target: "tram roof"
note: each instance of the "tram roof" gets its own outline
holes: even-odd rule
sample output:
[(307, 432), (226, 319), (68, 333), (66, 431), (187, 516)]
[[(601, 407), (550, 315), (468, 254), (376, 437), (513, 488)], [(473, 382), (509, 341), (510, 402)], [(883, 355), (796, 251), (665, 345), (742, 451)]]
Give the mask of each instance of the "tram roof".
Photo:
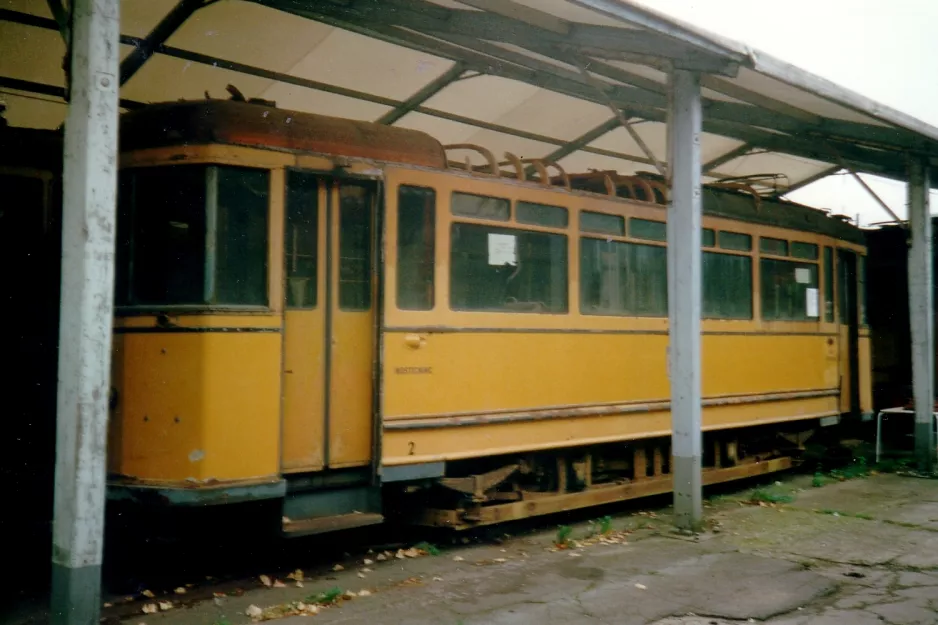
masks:
[[(507, 151), (521, 157), (554, 159), (568, 171), (615, 170), (625, 175), (650, 170), (666, 158), (667, 70), (672, 64), (702, 72), (703, 112), (702, 158), (705, 182), (741, 176), (768, 195), (781, 195), (845, 168), (904, 181), (909, 152), (931, 157), (933, 185), (938, 179), (938, 129), (759, 51), (622, 0), (152, 0), (145, 2), (122, 1), (121, 102), (127, 110), (145, 103), (224, 96), (230, 83), (248, 96), (275, 101), (278, 107), (422, 130), (446, 144), (479, 144), (500, 156)], [(49, 1), (0, 0), (0, 85), (11, 125), (56, 128), (65, 119), (63, 57), (65, 47)]]

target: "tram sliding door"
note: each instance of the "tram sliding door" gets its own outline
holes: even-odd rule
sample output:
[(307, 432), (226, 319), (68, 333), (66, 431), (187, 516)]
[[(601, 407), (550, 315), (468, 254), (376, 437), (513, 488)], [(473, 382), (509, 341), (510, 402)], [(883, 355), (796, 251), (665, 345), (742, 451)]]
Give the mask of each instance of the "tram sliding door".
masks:
[(377, 193), (372, 182), (343, 180), (308, 172), (289, 171), (286, 177), (285, 260), (286, 277), (284, 327), (282, 467), (285, 472), (309, 471), (370, 465), (372, 459), (375, 296), (374, 273), (374, 234)]

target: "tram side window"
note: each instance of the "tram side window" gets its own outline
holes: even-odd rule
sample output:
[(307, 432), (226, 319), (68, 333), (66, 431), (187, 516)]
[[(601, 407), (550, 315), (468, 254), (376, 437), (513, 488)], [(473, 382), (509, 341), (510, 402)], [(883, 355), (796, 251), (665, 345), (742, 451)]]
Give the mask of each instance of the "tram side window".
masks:
[(436, 194), (433, 189), (409, 186), (401, 186), (398, 193), (397, 280), (397, 306), (405, 310), (431, 310), (434, 304), (435, 228)]
[(370, 309), (372, 296), (372, 215), (373, 193), (369, 187), (352, 183), (347, 183), (340, 187), (339, 194), (340, 211), (339, 222), (339, 309), (350, 311), (362, 311)]
[(269, 188), (268, 175), (266, 171), (218, 167), (213, 169), (217, 172), (216, 259), (216, 278), (214, 304), (235, 304), (264, 305), (267, 301), (267, 234), (268, 220), (267, 215)]
[(454, 310), (547, 313), (566, 313), (568, 309), (567, 285), (568, 262), (567, 237), (563, 235), (456, 222), (451, 225), (451, 260), (450, 301)]
[(637, 316), (667, 316), (667, 255), (665, 247), (582, 237), (580, 241), (580, 307), (583, 314)]
[(318, 211), (319, 191), (319, 180), (317, 176), (298, 172), (289, 172), (287, 179), (285, 250), (285, 262), (287, 282), (286, 300), (288, 308), (316, 308), (318, 295), (318, 255), (319, 219)]
[(791, 320), (798, 321), (813, 320), (819, 317), (817, 296), (818, 268), (816, 264), (762, 258), (760, 262), (761, 278), (761, 295), (762, 315), (765, 320)]
[(824, 291), (825, 321), (829, 323), (834, 323), (834, 270), (833, 249), (830, 247), (824, 247), (824, 274), (825, 284)]
[(703, 304), (702, 313), (705, 318), (722, 319), (752, 319), (753, 313), (752, 268), (752, 260), (749, 256), (725, 254), (713, 252), (703, 252)]
[(231, 167), (176, 165), (127, 170), (120, 175), (120, 212), (118, 222), (118, 270), (116, 299), (119, 305), (155, 306), (198, 305), (260, 306), (267, 304), (267, 224), (269, 189), (269, 171)]

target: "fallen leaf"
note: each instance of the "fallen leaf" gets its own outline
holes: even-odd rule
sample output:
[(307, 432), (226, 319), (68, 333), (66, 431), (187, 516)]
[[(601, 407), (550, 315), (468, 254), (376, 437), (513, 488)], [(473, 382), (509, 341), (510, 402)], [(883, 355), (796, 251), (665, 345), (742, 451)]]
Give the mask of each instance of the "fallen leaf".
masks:
[(369, 566), (374, 564), (374, 561), (366, 558), (366, 559), (363, 560), (363, 564), (366, 566)]
[(275, 588), (285, 588), (286, 586), (283, 582), (279, 580), (275, 580), (273, 584), (274, 589)]
[(108, 602), (105, 602), (103, 605), (104, 608), (109, 608), (113, 607), (113, 604)]
[(576, 552), (570, 552), (568, 555), (571, 557), (580, 557), (581, 555), (580, 553)]
[(374, 571), (370, 568), (366, 567), (360, 570), (363, 573), (370, 573)]
[(366, 589), (362, 589), (358, 594), (359, 597), (367, 597), (371, 595), (370, 591)]
[(185, 587), (177, 587), (174, 592), (179, 595), (186, 594), (187, 591)]
[(646, 590), (647, 588), (646, 586), (640, 583), (636, 583), (635, 586), (637, 589), (642, 590)]
[(507, 562), (507, 559), (505, 558), (496, 558), (495, 557), (494, 562), (499, 563), (503, 563)]
[(376, 560), (379, 561), (385, 561), (387, 560), (387, 556), (383, 553), (376, 555)]
[(296, 587), (301, 588), (305, 587), (304, 586), (303, 582), (298, 580), (295, 583)]
[(260, 575), (259, 579), (262, 584), (267, 587), (271, 587), (272, 586), (272, 582), (269, 576), (265, 575)]
[(259, 607), (252, 604), (245, 611), (246, 615), (252, 618), (260, 618), (263, 614), (263, 610)]
[(360, 578), (364, 579), (367, 576), (364, 573), (360, 572), (356, 575)]
[(155, 594), (151, 591), (147, 589), (143, 590), (141, 594), (149, 598), (154, 598)]
[(320, 607), (314, 604), (310, 604), (305, 606), (304, 612), (308, 614), (312, 614), (314, 615), (320, 613)]
[(358, 596), (354, 591), (346, 591), (344, 594), (345, 598), (350, 599), (352, 599)]
[(304, 581), (304, 574), (301, 569), (297, 569), (292, 573), (290, 573), (287, 577), (292, 580), (297, 581)]
[(340, 564), (337, 564), (333, 566), (333, 571), (337, 572), (339, 571), (343, 571), (345, 567)]
[(398, 559), (405, 559), (404, 551), (399, 549), (395, 555), (395, 557)]
[(434, 576), (433, 579), (433, 581), (442, 582), (443, 580), (443, 578), (438, 576)]
[(173, 604), (169, 601), (160, 601), (159, 604), (159, 609), (162, 611), (167, 611), (173, 609)]
[(461, 562), (465, 560), (464, 559), (462, 556), (455, 556), (454, 558), (453, 556), (453, 561), (457, 562)]
[(158, 612), (158, 608), (156, 604), (150, 603), (143, 606), (142, 610), (144, 614), (154, 614)]

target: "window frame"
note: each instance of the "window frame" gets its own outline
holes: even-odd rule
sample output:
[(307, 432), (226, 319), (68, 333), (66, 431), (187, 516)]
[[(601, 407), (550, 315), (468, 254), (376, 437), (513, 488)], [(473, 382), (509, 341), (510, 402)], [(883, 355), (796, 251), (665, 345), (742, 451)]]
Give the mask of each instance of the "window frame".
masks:
[[(177, 167), (203, 168), (206, 190), (204, 211), (206, 238), (202, 271), (207, 272), (210, 253), (208, 244), (210, 212), (210, 205), (214, 196), (217, 210), (218, 189), (210, 190), (208, 186), (212, 171), (217, 182), (219, 169), (244, 170), (264, 173), (266, 177), (266, 198), (264, 236), (264, 304), (194, 303), (160, 304), (148, 303), (120, 303), (115, 292), (114, 311), (126, 315), (150, 315), (168, 311), (183, 313), (223, 312), (270, 313), (280, 308), (273, 303), (274, 288), (273, 271), (274, 264), (281, 262), (282, 258), (271, 258), (275, 236), (273, 217), (276, 193), (284, 192), (285, 188), (276, 188), (276, 168), (206, 161), (182, 162), (150, 163), (121, 167), (118, 174), (135, 174), (141, 171), (170, 170)], [(127, 263), (129, 268), (124, 286), (127, 290), (128, 301), (132, 300), (133, 282), (134, 249), (136, 245), (135, 227), (137, 207), (136, 200), (125, 214), (119, 203), (121, 198), (120, 177), (118, 177), (117, 218), (129, 219), (132, 236), (129, 241)], [(218, 276), (202, 276), (203, 295), (210, 281), (215, 285)], [(115, 246), (121, 245), (119, 232), (115, 223)], [(135, 192), (137, 181), (136, 175), (132, 178)], [(115, 274), (115, 288), (121, 286)], [(213, 247), (217, 248), (217, 228), (215, 232), (216, 241)], [(115, 263), (119, 259), (115, 248)], [(217, 211), (215, 213), (215, 226), (217, 227)], [(121, 270), (115, 267), (116, 272)]]

